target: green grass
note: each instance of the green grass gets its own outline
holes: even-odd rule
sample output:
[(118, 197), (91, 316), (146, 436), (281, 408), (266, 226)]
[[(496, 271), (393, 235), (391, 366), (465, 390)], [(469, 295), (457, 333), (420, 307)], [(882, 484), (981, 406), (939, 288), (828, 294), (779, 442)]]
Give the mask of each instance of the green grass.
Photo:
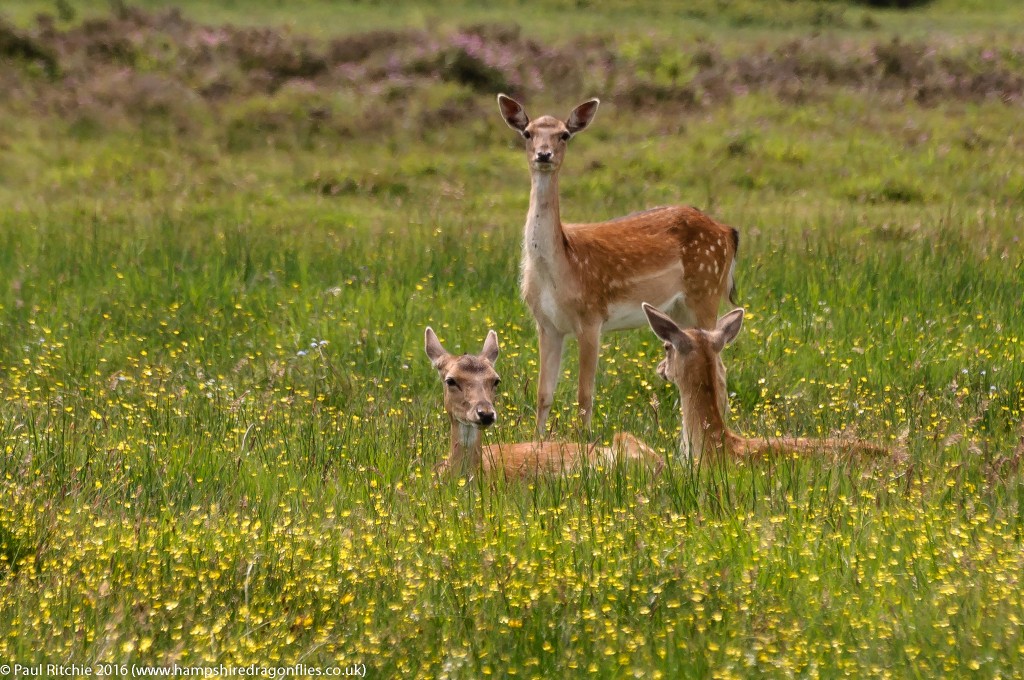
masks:
[[(433, 81), (378, 94), (316, 93), (375, 113), (374, 125), (347, 133), (308, 126), (296, 90), (241, 98), (207, 109), (182, 132), (158, 115), (111, 121), (37, 112), (14, 96), (0, 113), (0, 447), (0, 657), (6, 662), (319, 666), (363, 663), (371, 676), (929, 677), (1022, 675), (1024, 480), (1018, 467), (1024, 451), (1024, 181), (1019, 101), (940, 101), (924, 107), (891, 91), (828, 88), (797, 104), (760, 91), (686, 111), (606, 101), (592, 129), (573, 141), (561, 181), (566, 220), (602, 219), (660, 203), (694, 203), (740, 229), (739, 294), (748, 316), (738, 341), (726, 351), (733, 427), (752, 436), (846, 432), (907, 447), (906, 467), (789, 458), (762, 464), (687, 465), (673, 458), (679, 419), (675, 388), (655, 376), (661, 345), (647, 329), (605, 335), (596, 398), (595, 437), (632, 430), (670, 460), (662, 476), (634, 468), (582, 469), (569, 477), (521, 484), (436, 478), (431, 470), (448, 448), (440, 385), (421, 348), (428, 323), (452, 352), (477, 352), (489, 327), (501, 337), (499, 421), (487, 441), (516, 441), (531, 437), (537, 364), (533, 323), (518, 296), (518, 260), (529, 173), (490, 93)], [(201, 19), (280, 23), (319, 35), (386, 25), (429, 25), (433, 9), (357, 3), (350, 28), (325, 22), (331, 4), (182, 5)], [(885, 41), (892, 26), (958, 26), (968, 10), (940, 1), (919, 13), (871, 12), (882, 27), (841, 29)], [(722, 53), (743, 55), (749, 30), (781, 42), (804, 24), (775, 26), (767, 9), (755, 27), (734, 27), (732, 15), (710, 19)], [(972, 45), (998, 30), (1001, 49), (1021, 49), (1005, 2), (957, 30)], [(574, 437), (575, 348), (569, 348), (552, 418), (559, 436)], [(533, 13), (482, 5), (463, 17), (458, 4), (435, 9), (445, 23), (501, 18), (532, 27)], [(474, 113), (448, 125), (428, 125), (417, 113), (459, 100)], [(614, 31), (625, 2), (571, 27), (574, 33)], [(272, 129), (246, 120), (274, 106), (294, 115)], [(3, 9), (23, 24), (42, 3), (19, 2)], [(562, 115), (575, 103), (547, 90), (542, 99)], [(538, 15), (564, 18), (570, 5), (545, 2)], [(624, 35), (615, 49), (631, 54), (637, 36)]]

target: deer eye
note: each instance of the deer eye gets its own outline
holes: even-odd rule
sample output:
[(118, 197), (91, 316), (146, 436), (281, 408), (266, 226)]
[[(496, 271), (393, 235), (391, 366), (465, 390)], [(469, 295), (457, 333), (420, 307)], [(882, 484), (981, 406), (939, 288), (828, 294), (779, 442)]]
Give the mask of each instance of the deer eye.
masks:
[(448, 387), (458, 389), (458, 384), (457, 382), (454, 378), (450, 377), (445, 380), (445, 383)]
[(532, 137), (531, 133), (527, 130), (523, 130), (522, 133), (523, 138), (528, 140)]
[(564, 132), (560, 135), (560, 139), (563, 141), (567, 141), (571, 138), (571, 134), (568, 132)]

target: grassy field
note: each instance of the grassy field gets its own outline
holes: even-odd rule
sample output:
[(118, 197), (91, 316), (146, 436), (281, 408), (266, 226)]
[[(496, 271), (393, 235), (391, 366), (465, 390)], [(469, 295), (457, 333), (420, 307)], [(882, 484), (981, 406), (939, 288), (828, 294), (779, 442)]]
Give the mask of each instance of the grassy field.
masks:
[[(14, 0), (0, 13), (0, 249), (0, 663), (365, 666), (368, 677), (1024, 677), (1024, 310), (1023, 21), (1015, 2), (938, 2), (904, 13), (829, 2), (694, 2), (685, 14), (664, 3), (505, 3), (183, 2), (178, 15), (149, 2), (138, 9)], [(518, 257), (530, 182), (522, 152), (494, 105), (498, 87), (522, 98), (530, 112), (564, 114), (588, 94), (604, 101), (592, 129), (573, 140), (562, 176), (562, 215), (569, 221), (597, 220), (664, 203), (693, 203), (740, 230), (739, 299), (749, 314), (739, 340), (726, 351), (733, 427), (752, 436), (852, 434), (906, 447), (905, 466), (790, 458), (759, 464), (688, 465), (673, 458), (679, 419), (676, 390), (654, 375), (661, 344), (645, 329), (604, 336), (593, 436), (630, 429), (667, 456), (663, 475), (627, 467), (581, 469), (570, 477), (519, 484), (433, 475), (449, 444), (439, 382), (421, 349), (429, 323), (452, 352), (477, 352), (490, 327), (501, 336), (499, 421), (485, 441), (519, 441), (531, 437), (537, 364), (533, 323), (517, 292)], [(558, 436), (574, 437), (575, 349), (570, 347), (552, 418)]]

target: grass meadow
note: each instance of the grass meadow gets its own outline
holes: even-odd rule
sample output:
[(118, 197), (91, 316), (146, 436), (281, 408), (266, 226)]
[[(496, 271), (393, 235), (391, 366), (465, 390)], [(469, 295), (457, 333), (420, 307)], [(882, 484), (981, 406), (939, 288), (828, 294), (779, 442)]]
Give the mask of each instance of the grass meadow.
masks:
[[(0, 660), (11, 663), (365, 666), (368, 677), (1024, 677), (1024, 242), (1024, 20), (1015, 1), (938, 1), (905, 11), (815, 0), (670, 3), (385, 3), (314, 0), (132, 5), (11, 0), (0, 8), (0, 522)], [(741, 230), (737, 298), (749, 314), (739, 338), (726, 352), (733, 428), (751, 436), (852, 434), (906, 448), (904, 465), (789, 457), (762, 463), (691, 466), (674, 458), (679, 422), (677, 391), (654, 374), (662, 347), (645, 328), (603, 337), (593, 436), (629, 429), (666, 455), (662, 475), (627, 466), (584, 468), (569, 477), (524, 483), (436, 477), (432, 469), (449, 451), (440, 382), (421, 349), (428, 323), (452, 352), (477, 352), (489, 328), (501, 337), (499, 419), (485, 442), (531, 438), (537, 361), (533, 322), (518, 293), (518, 260), (530, 179), (518, 142), (497, 114), (498, 89), (522, 98), (530, 114), (565, 114), (587, 95), (604, 101), (593, 127), (573, 140), (561, 175), (563, 218), (596, 221), (662, 203), (692, 203)], [(558, 437), (574, 437), (575, 349), (570, 343), (551, 421)]]

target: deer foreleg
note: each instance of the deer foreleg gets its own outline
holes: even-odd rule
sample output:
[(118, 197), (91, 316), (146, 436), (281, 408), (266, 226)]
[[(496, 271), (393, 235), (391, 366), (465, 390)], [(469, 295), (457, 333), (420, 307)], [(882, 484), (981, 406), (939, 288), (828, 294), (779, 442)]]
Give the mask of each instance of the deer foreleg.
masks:
[(579, 350), (579, 374), (578, 405), (581, 418), (584, 426), (589, 426), (591, 420), (593, 408), (593, 399), (600, 346), (600, 324), (590, 324), (583, 327), (577, 335)]
[(553, 402), (554, 393), (560, 376), (563, 346), (565, 336), (561, 333), (538, 324), (540, 372), (538, 383), (537, 406), (537, 432), (540, 439), (545, 436), (546, 424)]

